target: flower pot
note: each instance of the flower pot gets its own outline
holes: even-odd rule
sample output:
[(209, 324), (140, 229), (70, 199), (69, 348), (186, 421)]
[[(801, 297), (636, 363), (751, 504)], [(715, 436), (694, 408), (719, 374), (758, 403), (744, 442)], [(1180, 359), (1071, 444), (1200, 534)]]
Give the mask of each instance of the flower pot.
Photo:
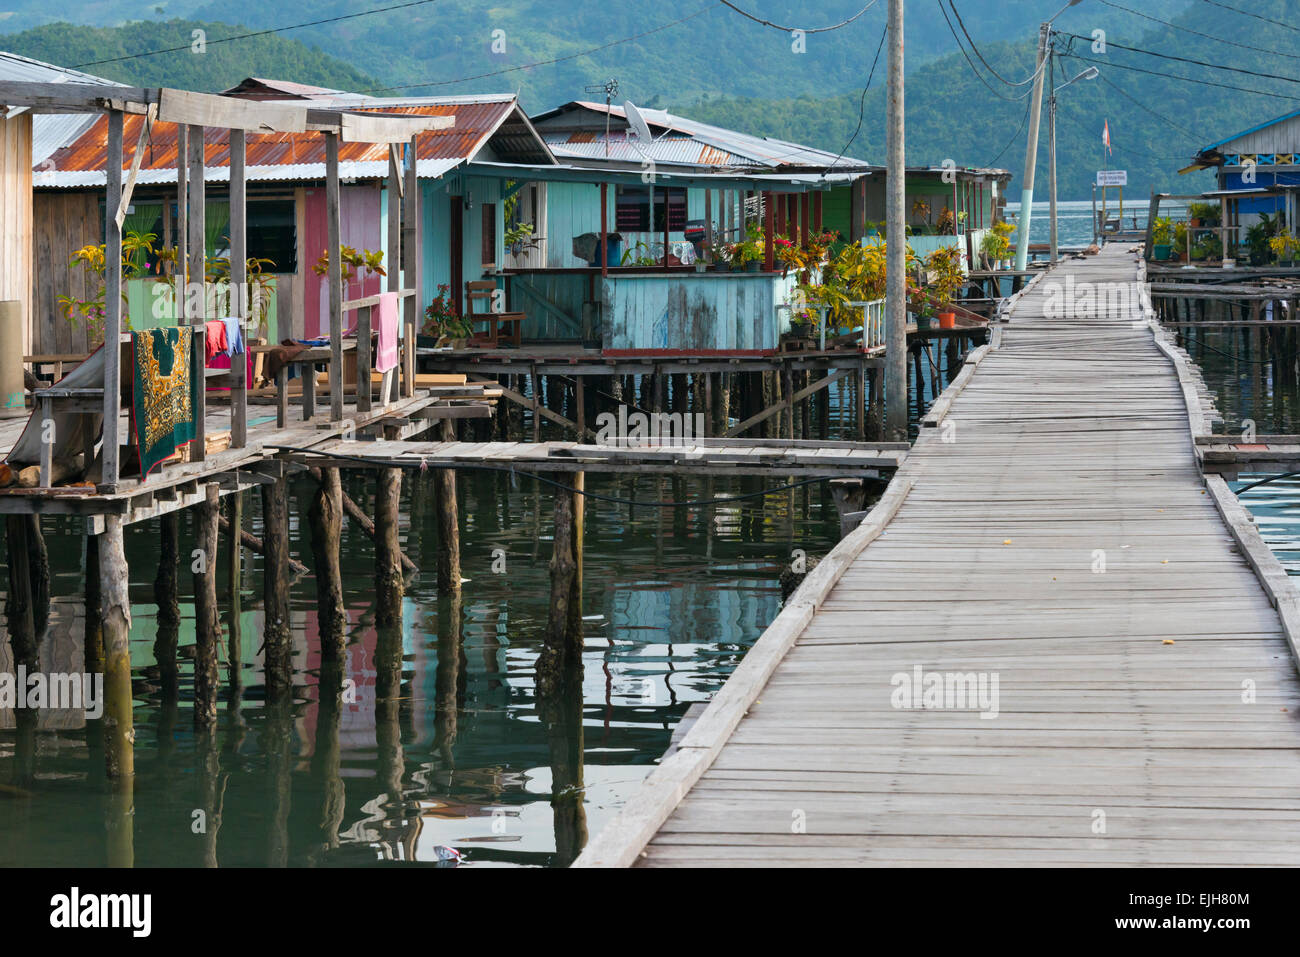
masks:
[(1152, 258), (1157, 261), (1165, 261), (1169, 260), (1172, 248), (1170, 244), (1154, 244), (1152, 250), (1153, 254)]
[(694, 264), (694, 271), (698, 273), (702, 273), (706, 271), (708, 267), (708, 264), (701, 261), (696, 261)]
[(956, 329), (956, 314), (953, 312), (941, 312), (937, 314), (939, 329)]
[(745, 264), (745, 271), (755, 273), (761, 271), (762, 262), (758, 260), (751, 260)]
[(1202, 224), (1200, 218), (1193, 217), (1189, 219), (1189, 228), (1199, 228)]

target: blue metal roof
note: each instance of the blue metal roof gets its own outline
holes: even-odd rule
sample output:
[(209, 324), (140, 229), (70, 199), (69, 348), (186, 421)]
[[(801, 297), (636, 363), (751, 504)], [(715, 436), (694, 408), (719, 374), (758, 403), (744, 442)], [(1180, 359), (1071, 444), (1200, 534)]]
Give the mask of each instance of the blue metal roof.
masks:
[(1276, 117), (1253, 127), (1236, 133), (1202, 148), (1199, 152), (1205, 152), (1219, 147), (1238, 138), (1254, 133), (1287, 120), (1300, 116), (1300, 109), (1290, 113)]

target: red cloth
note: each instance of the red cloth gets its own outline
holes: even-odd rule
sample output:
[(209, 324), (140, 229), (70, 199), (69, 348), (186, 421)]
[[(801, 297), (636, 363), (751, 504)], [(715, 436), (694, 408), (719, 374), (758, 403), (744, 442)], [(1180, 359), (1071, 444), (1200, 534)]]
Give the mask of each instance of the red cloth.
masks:
[[(225, 325), (221, 320), (213, 320), (205, 323), (205, 350), (206, 366), (211, 367), (216, 367), (213, 361), (216, 356), (223, 355), (229, 351)], [(225, 356), (227, 360), (225, 365), (219, 367), (230, 368), (229, 357)]]

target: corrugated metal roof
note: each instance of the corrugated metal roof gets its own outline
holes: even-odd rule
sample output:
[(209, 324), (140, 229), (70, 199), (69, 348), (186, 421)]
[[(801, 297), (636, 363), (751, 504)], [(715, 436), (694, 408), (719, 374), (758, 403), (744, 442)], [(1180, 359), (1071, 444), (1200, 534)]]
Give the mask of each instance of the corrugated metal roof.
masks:
[[(512, 137), (524, 140), (531, 130), (511, 95), (478, 98), (425, 99), (403, 102), (365, 98), (365, 110), (400, 115), (453, 115), (455, 127), (421, 133), (418, 139), (418, 174), (434, 178), (471, 159), (494, 134), (501, 133), (496, 144), (509, 153)], [(249, 180), (319, 179), (325, 176), (325, 138), (318, 133), (249, 133), (247, 137), (246, 167)], [(73, 188), (105, 185), (107, 118), (100, 115), (74, 142), (55, 152), (44, 166), (33, 174), (34, 187)], [(141, 163), (138, 184), (176, 182), (177, 126), (169, 123), (156, 123)], [(381, 177), (387, 175), (388, 144), (339, 143), (340, 176), (344, 178)], [(205, 181), (229, 181), (228, 130), (207, 127), (205, 137)], [(124, 121), (124, 151), (127, 163), (142, 132), (144, 117), (129, 114)], [(534, 137), (533, 153), (546, 150)]]
[[(87, 130), (94, 121), (94, 116), (86, 114), (38, 114), (33, 117), (32, 163), (38, 169), (59, 148), (71, 142)], [(115, 86), (122, 85), (106, 79), (0, 50), (0, 80), (24, 82), (63, 82)], [(8, 116), (23, 112), (21, 107), (10, 111)]]
[[(741, 158), (739, 165), (794, 166), (823, 168), (834, 167), (862, 167), (870, 165), (865, 161), (778, 139), (754, 136), (700, 122), (659, 110), (638, 108), (640, 114), (651, 128), (683, 134), (696, 141)], [(610, 116), (626, 122), (626, 112), (623, 107), (588, 101), (575, 101), (559, 108), (533, 117), (535, 123), (542, 124), (575, 109), (585, 109), (603, 115), (608, 111)], [(618, 136), (625, 136), (625, 129), (616, 130)]]
[(659, 163), (699, 166), (740, 166), (751, 165), (744, 156), (701, 143), (690, 137), (682, 136), (667, 136), (643, 145), (620, 133), (612, 133), (607, 144), (603, 136), (596, 137), (585, 131), (572, 133), (542, 135), (553, 153), (558, 157), (598, 160), (607, 159), (640, 163), (646, 156)]

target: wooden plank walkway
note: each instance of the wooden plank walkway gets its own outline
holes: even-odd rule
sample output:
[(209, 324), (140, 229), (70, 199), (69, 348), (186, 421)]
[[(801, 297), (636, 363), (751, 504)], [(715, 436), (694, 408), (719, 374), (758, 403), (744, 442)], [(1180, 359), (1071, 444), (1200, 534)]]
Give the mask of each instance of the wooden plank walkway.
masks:
[[(1139, 303), (1086, 318), (1046, 318), (1053, 282), (1121, 283), (1136, 293), (1139, 274), (1134, 255), (1110, 245), (1100, 257), (1065, 263), (1027, 291), (937, 428), (927, 429), (876, 510), (810, 577), (679, 744), (577, 862), (581, 866), (888, 865), (1275, 865), (1300, 863), (1300, 685), (1283, 617), (1294, 627), (1294, 588), (1282, 580), (1281, 617), (1235, 541), (1255, 534), (1253, 528), (1226, 525), (1195, 459), (1185, 384), (1146, 324)], [(901, 678), (917, 671), (997, 678), (996, 718), (956, 701), (898, 701)]]

